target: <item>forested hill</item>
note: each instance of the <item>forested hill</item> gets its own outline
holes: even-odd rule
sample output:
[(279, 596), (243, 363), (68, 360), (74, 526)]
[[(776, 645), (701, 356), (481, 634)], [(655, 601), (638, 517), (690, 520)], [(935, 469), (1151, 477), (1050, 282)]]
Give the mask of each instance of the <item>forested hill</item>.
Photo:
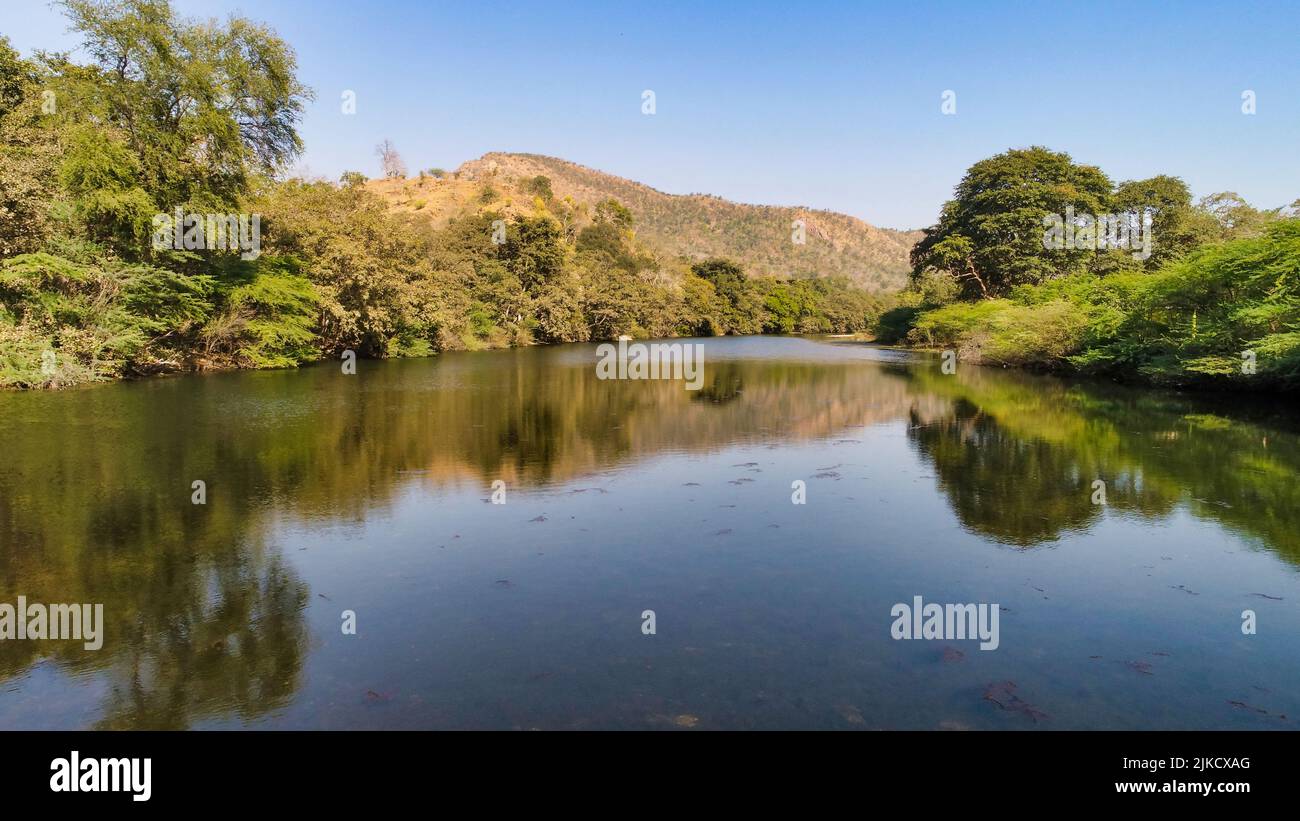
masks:
[[(531, 212), (536, 178), (545, 177), (556, 200), (571, 199), (575, 204), (590, 206), (613, 198), (633, 212), (638, 238), (662, 254), (698, 260), (721, 256), (738, 261), (751, 276), (827, 277), (844, 276), (861, 287), (878, 292), (898, 290), (907, 283), (909, 250), (922, 235), (920, 231), (898, 231), (874, 227), (856, 218), (835, 212), (796, 207), (749, 205), (701, 194), (673, 195), (627, 179), (556, 158), (534, 154), (492, 152), (465, 163), (453, 172), (433, 170), (399, 179), (377, 179), (368, 185), (398, 208), (425, 213), (439, 224), (468, 209), (486, 209), (524, 214)], [(805, 243), (792, 242), (792, 227), (796, 220), (804, 221)]]

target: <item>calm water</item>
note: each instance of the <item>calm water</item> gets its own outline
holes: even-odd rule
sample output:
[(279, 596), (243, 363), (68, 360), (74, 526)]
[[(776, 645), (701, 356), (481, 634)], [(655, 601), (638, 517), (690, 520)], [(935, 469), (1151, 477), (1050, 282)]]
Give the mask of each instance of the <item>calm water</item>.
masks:
[[(934, 358), (804, 338), (705, 339), (706, 389), (694, 394), (671, 382), (598, 381), (594, 345), (448, 355), (417, 361), (361, 362), (356, 377), (329, 365), (304, 370), (191, 376), (54, 393), (0, 393), (0, 602), (103, 602), (107, 637), (97, 653), (76, 642), (0, 641), (0, 728), (1294, 728), (1300, 725), (1300, 412), (1264, 398), (1228, 403), (971, 367), (945, 377)], [(1000, 604), (1000, 648), (982, 652), (973, 641), (893, 641), (890, 608), (919, 594), (928, 602)], [(207, 482), (207, 505), (191, 505), (192, 481)], [(357, 636), (342, 635), (342, 611), (356, 611)], [(1094, 478), (1107, 482), (1107, 506), (1092, 504)], [(791, 504), (792, 481), (806, 481), (807, 504)], [(495, 479), (506, 482), (506, 504), (488, 503)], [(1257, 634), (1242, 634), (1242, 610), (1256, 611)], [(655, 610), (657, 634), (643, 636), (641, 612)]]

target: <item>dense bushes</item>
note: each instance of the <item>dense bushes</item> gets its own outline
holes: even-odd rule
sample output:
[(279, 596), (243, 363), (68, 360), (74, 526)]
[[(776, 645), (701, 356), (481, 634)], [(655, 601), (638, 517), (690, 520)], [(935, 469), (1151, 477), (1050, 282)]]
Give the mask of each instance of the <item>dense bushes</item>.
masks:
[[(1194, 205), (1183, 181), (1166, 175), (1114, 185), (1096, 168), (1075, 164), (1067, 155), (1037, 147), (1006, 152), (973, 165), (956, 189), (956, 195), (914, 250), (912, 284), (880, 317), (876, 328), (879, 341), (953, 349), (966, 361), (1072, 371), (1176, 385), (1300, 388), (1300, 200), (1284, 208), (1258, 211), (1232, 192), (1210, 195)], [(1128, 226), (1151, 225), (1140, 247), (1099, 244), (1102, 221), (1117, 219)], [(1072, 215), (1063, 226), (1060, 214)]]
[(908, 343), (959, 350), (960, 359), (989, 363), (1022, 365), (1122, 377), (1135, 376), (1160, 384), (1300, 388), (1300, 220), (1285, 218), (1265, 225), (1260, 236), (1207, 245), (1150, 273), (1130, 272), (1101, 277), (1087, 273), (1013, 290), (1008, 298), (955, 303), (917, 312), (905, 337)]
[(1091, 370), (1136, 371), (1156, 381), (1181, 383), (1232, 382), (1300, 387), (1300, 220), (1292, 219), (1267, 224), (1261, 236), (1211, 245), (1144, 278), (1129, 277), (1118, 286), (1129, 304), (1118, 306), (1118, 322), (1075, 358), (1076, 365)]

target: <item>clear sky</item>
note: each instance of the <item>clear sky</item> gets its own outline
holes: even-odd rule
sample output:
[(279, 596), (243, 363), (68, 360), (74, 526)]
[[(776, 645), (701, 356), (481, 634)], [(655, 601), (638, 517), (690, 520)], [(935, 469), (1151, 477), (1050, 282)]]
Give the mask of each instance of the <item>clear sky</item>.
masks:
[[(1284, 205), (1300, 197), (1300, 2), (928, 2), (590, 2), (441, 2), (430, 0), (176, 0), (185, 16), (220, 17), (232, 11), (269, 23), (298, 50), (301, 79), (317, 92), (303, 122), (306, 170), (333, 178), (347, 168), (378, 175), (375, 143), (391, 138), (412, 168), (451, 167), (491, 150), (548, 153), (677, 193), (706, 192), (745, 202), (830, 207), (890, 228), (928, 226), (970, 163), (1012, 147), (1042, 144), (1101, 167), (1115, 181), (1171, 172), (1186, 180), (1196, 195), (1233, 189), (1261, 208)], [(38, 0), (0, 0), (0, 30), (21, 51), (75, 46), (60, 12)], [(357, 114), (340, 113), (343, 90), (357, 92)], [(956, 92), (956, 115), (941, 114), (941, 94)], [(642, 115), (642, 91), (656, 92), (656, 114)], [(1257, 114), (1242, 114), (1242, 91), (1255, 91)]]

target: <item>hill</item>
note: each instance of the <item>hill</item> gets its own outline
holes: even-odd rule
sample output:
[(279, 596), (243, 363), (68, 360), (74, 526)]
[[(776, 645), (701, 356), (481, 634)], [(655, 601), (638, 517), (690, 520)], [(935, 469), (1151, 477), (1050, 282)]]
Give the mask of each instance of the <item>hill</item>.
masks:
[[(439, 225), (458, 214), (490, 208), (512, 214), (531, 212), (536, 194), (531, 182), (538, 176), (546, 177), (556, 200), (570, 199), (580, 213), (589, 213), (598, 201), (615, 198), (633, 213), (638, 237), (659, 253), (696, 259), (720, 256), (738, 260), (751, 276), (821, 277), (841, 275), (872, 291), (896, 290), (906, 284), (909, 250), (922, 233), (878, 228), (856, 218), (835, 212), (798, 207), (748, 205), (702, 194), (670, 195), (646, 185), (556, 158), (541, 155), (493, 152), (462, 164), (456, 171), (437, 176), (371, 180), (367, 185), (398, 209), (426, 214)], [(805, 242), (801, 245), (791, 241), (794, 221), (804, 221)]]

